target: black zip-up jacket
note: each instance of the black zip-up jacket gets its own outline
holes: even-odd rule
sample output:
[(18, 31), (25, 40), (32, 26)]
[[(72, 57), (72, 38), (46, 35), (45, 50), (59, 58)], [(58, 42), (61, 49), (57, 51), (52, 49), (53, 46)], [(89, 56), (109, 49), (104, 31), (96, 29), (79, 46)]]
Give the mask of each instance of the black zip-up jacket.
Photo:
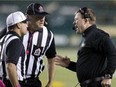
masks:
[(76, 63), (75, 62), (71, 62), (69, 66), (67, 68), (71, 70), (76, 72), (77, 73), (77, 77), (80, 83), (81, 82), (82, 82), (86, 80), (102, 76), (105, 76), (105, 74), (110, 74), (112, 76), (115, 71), (116, 67), (116, 50), (108, 34), (101, 30), (95, 27), (97, 26), (93, 25), (91, 26), (87, 29), (86, 29), (82, 35), (83, 39), (84, 39), (78, 51), (78, 59)]

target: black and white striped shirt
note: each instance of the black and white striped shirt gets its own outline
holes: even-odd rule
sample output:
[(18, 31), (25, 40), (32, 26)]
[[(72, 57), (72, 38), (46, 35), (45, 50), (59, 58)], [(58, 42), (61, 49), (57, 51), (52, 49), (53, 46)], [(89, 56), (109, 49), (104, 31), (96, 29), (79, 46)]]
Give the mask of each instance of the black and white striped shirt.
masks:
[(44, 68), (43, 59), (44, 55), (48, 56), (47, 57), (47, 58), (51, 58), (55, 57), (56, 53), (55, 45), (54, 40), (53, 33), (44, 26), (43, 25), (43, 29), (38, 29), (40, 30), (36, 31), (33, 33), (28, 32), (23, 38), (23, 42), (26, 52), (25, 59), (26, 57), (26, 64), (25, 62), (26, 68), (26, 78), (35, 77), (36, 77), (42, 72)]
[(3, 38), (2, 40), (1, 38), (1, 43), (3, 40), (3, 45), (0, 47), (2, 47), (1, 54), (1, 59), (3, 60), (2, 64), (2, 68), (1, 73), (3, 76), (3, 78), (9, 79), (7, 72), (6, 65), (6, 63), (14, 63), (16, 66), (17, 70), (18, 80), (23, 81), (24, 78), (23, 78), (25, 74), (24, 62), (25, 60), (25, 52), (23, 44), (19, 35), (16, 33), (12, 31), (9, 31)]

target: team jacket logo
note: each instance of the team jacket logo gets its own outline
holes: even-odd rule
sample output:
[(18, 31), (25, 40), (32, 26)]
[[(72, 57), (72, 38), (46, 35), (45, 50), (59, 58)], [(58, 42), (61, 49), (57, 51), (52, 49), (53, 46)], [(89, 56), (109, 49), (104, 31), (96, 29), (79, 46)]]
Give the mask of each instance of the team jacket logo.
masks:
[(39, 9), (40, 12), (44, 12), (44, 10), (42, 6), (40, 6)]
[(85, 45), (85, 39), (83, 37), (80, 45), (80, 47), (84, 47)]
[(81, 47), (84, 47), (85, 46), (85, 42), (82, 42)]

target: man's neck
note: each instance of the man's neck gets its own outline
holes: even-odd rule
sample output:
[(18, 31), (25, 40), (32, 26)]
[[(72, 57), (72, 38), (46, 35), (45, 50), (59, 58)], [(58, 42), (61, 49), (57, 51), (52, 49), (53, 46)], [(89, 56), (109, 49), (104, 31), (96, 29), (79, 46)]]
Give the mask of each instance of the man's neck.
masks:
[(38, 28), (40, 27), (36, 28), (29, 28), (28, 30), (32, 33), (38, 30), (44, 29), (42, 28)]

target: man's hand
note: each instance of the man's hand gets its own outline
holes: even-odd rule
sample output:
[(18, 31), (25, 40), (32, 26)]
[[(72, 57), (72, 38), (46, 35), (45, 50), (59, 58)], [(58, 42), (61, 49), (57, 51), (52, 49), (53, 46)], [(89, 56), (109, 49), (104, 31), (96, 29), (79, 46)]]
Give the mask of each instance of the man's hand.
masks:
[(46, 86), (44, 87), (52, 87), (52, 84), (48, 82)]
[(63, 67), (68, 67), (70, 63), (70, 60), (67, 56), (63, 57), (59, 55), (56, 55), (55, 59), (54, 57), (55, 64)]
[(111, 79), (103, 79), (101, 83), (102, 87), (111, 87)]

